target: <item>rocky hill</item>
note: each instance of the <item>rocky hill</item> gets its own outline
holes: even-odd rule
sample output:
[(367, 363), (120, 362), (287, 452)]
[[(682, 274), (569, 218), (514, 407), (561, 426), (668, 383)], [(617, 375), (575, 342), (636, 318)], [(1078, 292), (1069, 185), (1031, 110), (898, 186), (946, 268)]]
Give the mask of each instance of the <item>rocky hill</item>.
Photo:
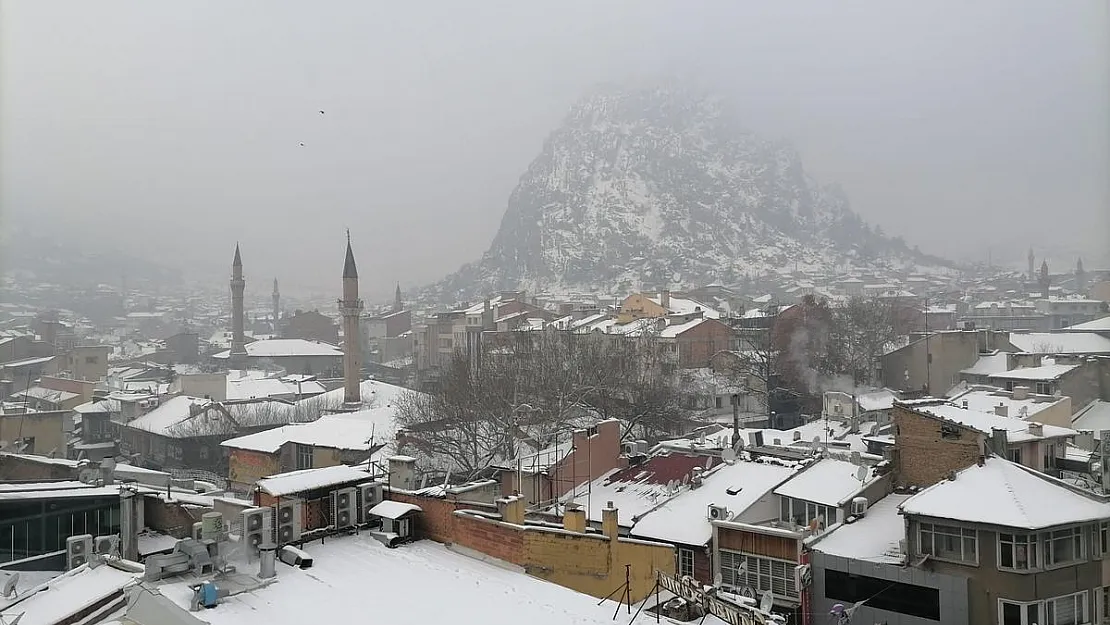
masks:
[(455, 300), (498, 289), (611, 292), (668, 285), (676, 287), (710, 282), (735, 283), (746, 277), (797, 270), (904, 269), (945, 263), (910, 249), (899, 239), (883, 236), (852, 211), (844, 194), (834, 186), (820, 186), (808, 176), (792, 147), (760, 138), (738, 124), (721, 101), (681, 89), (623, 90), (607, 89), (581, 100), (551, 135), (510, 196), (500, 228), (485, 255), (432, 287), (441, 300)]

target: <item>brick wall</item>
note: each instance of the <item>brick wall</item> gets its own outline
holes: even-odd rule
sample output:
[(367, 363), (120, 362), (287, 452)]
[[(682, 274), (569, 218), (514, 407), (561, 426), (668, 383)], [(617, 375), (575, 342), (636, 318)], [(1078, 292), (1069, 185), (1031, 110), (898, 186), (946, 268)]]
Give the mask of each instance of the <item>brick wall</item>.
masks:
[(73, 480), (77, 478), (77, 472), (75, 468), (59, 464), (52, 464), (46, 457), (39, 461), (34, 459), (5, 454), (0, 456), (0, 481), (64, 480)]
[(454, 543), (504, 561), (523, 566), (526, 562), (524, 554), (524, 532), (498, 521), (465, 514), (454, 515)]
[(200, 521), (202, 514), (213, 511), (209, 508), (189, 507), (173, 502), (166, 502), (156, 496), (143, 496), (144, 512), (144, 523), (150, 528), (164, 532), (176, 538), (190, 537), (193, 523)]
[(963, 469), (975, 464), (982, 453), (982, 435), (977, 431), (946, 423), (959, 432), (958, 438), (941, 436), (941, 420), (922, 415), (903, 406), (895, 405), (893, 412), (893, 419), (895, 427), (895, 482), (901, 484), (925, 487), (945, 479), (950, 471)]
[(454, 511), (465, 509), (484, 509), (491, 512), (496, 512), (496, 506), (484, 506), (480, 504), (457, 502), (444, 499), (425, 497), (395, 491), (387, 492), (386, 498), (392, 500), (419, 505), (423, 512), (416, 516), (416, 530), (418, 538), (426, 538), (438, 542), (450, 544), (456, 542), (456, 518)]

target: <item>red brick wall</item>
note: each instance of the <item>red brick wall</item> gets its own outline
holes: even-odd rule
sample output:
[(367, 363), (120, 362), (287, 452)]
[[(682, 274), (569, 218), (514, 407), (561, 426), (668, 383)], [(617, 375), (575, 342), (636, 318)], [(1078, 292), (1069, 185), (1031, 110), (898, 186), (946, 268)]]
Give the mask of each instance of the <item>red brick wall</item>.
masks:
[(525, 532), (506, 527), (495, 521), (476, 517), (461, 515), (454, 515), (455, 543), (501, 560), (524, 566), (525, 561), (523, 540)]
[[(457, 518), (454, 514), (455, 510), (468, 509), (482, 509), (483, 506), (471, 503), (452, 502), (445, 499), (423, 497), (394, 491), (386, 493), (386, 499), (414, 504), (421, 507), (423, 513), (416, 515), (416, 530), (418, 538), (426, 538), (438, 542), (450, 544), (456, 542)], [(496, 507), (488, 506), (488, 511), (495, 512)]]
[(576, 486), (584, 482), (591, 481), (614, 469), (627, 467), (627, 458), (621, 457), (621, 423), (614, 420), (597, 423), (597, 433), (589, 438), (584, 430), (573, 432), (573, 441), (574, 449), (560, 462), (549, 470), (555, 496), (562, 496)]
[(730, 328), (722, 322), (710, 318), (683, 333), (676, 338), (679, 354), (679, 366), (685, 368), (708, 367), (713, 355), (720, 351), (729, 350), (732, 336)]
[(191, 535), (193, 524), (201, 520), (202, 514), (212, 510), (207, 508), (189, 508), (177, 503), (168, 503), (156, 496), (143, 496), (144, 512), (144, 522), (150, 528), (164, 532), (177, 538), (185, 538)]
[(945, 479), (950, 471), (958, 471), (976, 464), (982, 452), (982, 435), (970, 429), (958, 427), (959, 437), (941, 437), (941, 420), (921, 415), (903, 406), (894, 406), (893, 421), (895, 425), (895, 479), (900, 484), (926, 487)]

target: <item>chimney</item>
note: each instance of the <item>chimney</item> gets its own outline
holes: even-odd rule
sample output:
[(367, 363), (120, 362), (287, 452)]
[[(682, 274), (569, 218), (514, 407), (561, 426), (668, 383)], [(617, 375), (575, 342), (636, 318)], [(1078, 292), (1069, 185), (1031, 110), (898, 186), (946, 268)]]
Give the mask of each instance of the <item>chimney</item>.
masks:
[(665, 288), (660, 291), (660, 304), (668, 313), (670, 309), (670, 290)]
[(100, 463), (99, 470), (102, 486), (112, 486), (114, 483), (114, 475), (115, 461), (111, 458), (103, 458)]
[(1008, 407), (1003, 403), (1001, 402), (996, 406), (994, 411), (996, 415), (1003, 417), (1008, 417)]
[(1029, 434), (1039, 437), (1043, 436), (1043, 426), (1041, 423), (1033, 422), (1029, 422), (1027, 429), (1028, 429)]
[(578, 504), (568, 504), (564, 513), (563, 520), (563, 525), (565, 530), (577, 533), (585, 533), (586, 529), (586, 517), (585, 512)]
[(602, 512), (603, 515), (602, 522), (603, 533), (612, 541), (617, 541), (619, 534), (618, 512), (612, 501), (608, 501), (605, 508)]
[(1015, 400), (1023, 400), (1027, 398), (1031, 389), (1027, 386), (1013, 386), (1012, 397)]
[(1000, 457), (1006, 458), (1008, 454), (1008, 438), (1006, 430), (999, 428), (992, 428), (990, 440), (990, 446), (992, 453)]
[(525, 508), (523, 496), (517, 494), (495, 500), (498, 510), (503, 522), (519, 525), (523, 525), (525, 520)]
[(793, 440), (798, 442), (801, 438), (801, 432), (800, 432), (796, 430), (793, 433)]

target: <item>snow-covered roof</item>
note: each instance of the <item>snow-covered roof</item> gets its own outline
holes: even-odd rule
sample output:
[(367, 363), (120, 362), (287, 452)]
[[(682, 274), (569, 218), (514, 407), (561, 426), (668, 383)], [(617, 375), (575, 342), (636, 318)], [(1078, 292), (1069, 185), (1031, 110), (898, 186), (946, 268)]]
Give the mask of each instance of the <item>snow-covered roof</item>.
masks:
[[(246, 344), (245, 349), (248, 357), (263, 358), (301, 356), (319, 356), (342, 357), (342, 351), (339, 347), (326, 343), (294, 338), (292, 339), (267, 339), (255, 341)], [(230, 350), (216, 353), (212, 358), (225, 359), (230, 358)]]
[(973, 366), (963, 370), (959, 373), (970, 375), (988, 375), (1005, 372), (1008, 368), (1008, 352), (998, 351), (996, 353), (980, 355)]
[(499, 462), (495, 466), (499, 468), (517, 470), (527, 474), (538, 473), (543, 473), (559, 462), (569, 454), (573, 448), (573, 443), (568, 441), (533, 452), (521, 455), (515, 458)]
[(974, 465), (959, 472), (955, 480), (944, 480), (925, 489), (902, 504), (903, 513), (908, 514), (1030, 530), (1036, 530), (1058, 526), (1110, 518), (1110, 504), (1099, 501), (1057, 480), (1001, 458), (992, 456), (986, 459), (983, 466)]
[(706, 322), (708, 318), (699, 318), (683, 323), (673, 324), (669, 324), (658, 333), (661, 338), (674, 338)]
[(1094, 400), (1077, 412), (1072, 418), (1072, 425), (1074, 429), (1087, 431), (1098, 432), (1110, 429), (1110, 402), (1101, 400)]
[[(680, 315), (693, 314), (701, 312), (704, 317), (716, 319), (720, 317), (720, 313), (716, 310), (708, 305), (696, 300), (671, 296), (669, 299), (669, 305), (667, 308), (669, 314)], [(656, 304), (661, 305), (659, 297), (650, 297), (649, 300)]]
[[(459, 615), (475, 615), (483, 625), (567, 625), (612, 625), (613, 604), (597, 605), (597, 598), (456, 551), (431, 541), (419, 541), (398, 549), (388, 549), (365, 532), (358, 536), (346, 536), (306, 544), (300, 547), (314, 559), (312, 568), (281, 567), (277, 584), (223, 598), (218, 607), (200, 614), (210, 625), (299, 625), (312, 622), (335, 623), (356, 622), (364, 615), (373, 615), (375, 622), (420, 625), (468, 621)], [(192, 601), (194, 579), (175, 577), (158, 589), (185, 612)], [(655, 624), (655, 616), (644, 611), (635, 621), (635, 625)]]
[(1086, 322), (1070, 326), (1064, 329), (1069, 332), (1076, 331), (1110, 332), (1110, 316), (1106, 316), (1101, 318)]
[(783, 484), (774, 489), (774, 494), (829, 506), (842, 507), (875, 479), (870, 468), (866, 468), (865, 480), (861, 481), (857, 476), (860, 466), (847, 461), (834, 458), (824, 458), (807, 466), (801, 471)]
[(901, 564), (903, 554), (899, 546), (901, 540), (905, 539), (905, 520), (899, 513), (899, 508), (911, 495), (889, 494), (878, 501), (871, 504), (863, 517), (852, 523), (841, 523), (830, 531), (820, 535), (820, 539), (810, 544), (812, 549), (830, 555), (852, 559), (879, 563), (894, 564)]
[(322, 384), (315, 380), (307, 381), (293, 381), (282, 378), (257, 378), (249, 377), (237, 379), (233, 379), (229, 376), (226, 387), (226, 400), (232, 401), (258, 398), (308, 396), (321, 394), (326, 390)]
[(702, 475), (702, 486), (695, 488), (686, 487), (638, 520), (629, 533), (634, 536), (690, 545), (702, 545), (708, 543), (712, 535), (712, 528), (707, 518), (708, 505), (724, 506), (732, 515), (741, 513), (794, 473), (795, 469), (769, 463), (738, 461), (731, 465), (721, 464)]
[(19, 603), (10, 607), (11, 600), (0, 598), (0, 621), (13, 623), (18, 620), (21, 625), (53, 625), (60, 622), (78, 622), (72, 618), (84, 609), (96, 606), (128, 586), (137, 582), (136, 575), (108, 566), (91, 567), (84, 565), (51, 579), (48, 583), (29, 588), (21, 585), (17, 589)]
[(1058, 396), (1028, 393), (1024, 399), (1015, 399), (1012, 393), (999, 388), (983, 386), (974, 386), (949, 398), (952, 403), (962, 406), (965, 401), (969, 410), (984, 412), (993, 412), (998, 405), (1006, 406), (1008, 416), (1026, 419), (1033, 419), (1039, 412), (1052, 407), (1066, 398)]
[(318, 447), (356, 451), (370, 451), (374, 447), (393, 440), (395, 432), (395, 409), (384, 407), (353, 412), (322, 416), (314, 422), (296, 423), (226, 440), (220, 444), (225, 447), (268, 453), (275, 453), (285, 444), (290, 442)]
[(1019, 368), (988, 376), (993, 379), (1047, 381), (1054, 380), (1062, 376), (1079, 367), (1079, 364), (1050, 364), (1034, 367), (1027, 367)]
[(888, 410), (892, 408), (893, 404), (898, 398), (897, 394), (892, 390), (884, 388), (879, 390), (858, 394), (856, 400), (861, 410), (866, 411)]
[(50, 389), (39, 386), (35, 386), (15, 393), (11, 397), (16, 398), (22, 397), (55, 403), (62, 403), (79, 397), (78, 393), (60, 390)]
[(1022, 352), (1060, 354), (1095, 354), (1110, 353), (1110, 338), (1106, 337), (1094, 332), (1079, 332), (1071, 331), (1054, 333), (1041, 332), (1027, 333), (1010, 333), (1008, 341)]
[[(403, 387), (375, 380), (367, 380), (360, 383), (360, 395), (364, 408), (379, 407), (394, 404), (405, 392), (414, 392)], [(340, 387), (317, 396), (301, 400), (298, 405), (310, 406), (315, 405), (335, 407), (343, 404), (345, 390)]]
[[(1077, 432), (1071, 429), (1047, 424), (1038, 424), (1015, 416), (1003, 416), (993, 413), (967, 409), (945, 402), (938, 402), (930, 404), (919, 404), (911, 406), (914, 410), (990, 435), (994, 429), (1006, 430), (1008, 442), (1024, 442), (1045, 439), (1076, 436)], [(1040, 425), (1043, 434), (1030, 433), (1030, 424)]]
[(273, 496), (281, 496), (325, 488), (358, 481), (368, 479), (371, 474), (357, 468), (345, 465), (301, 470), (278, 474), (262, 478), (256, 483), (259, 489)]
[(370, 515), (396, 520), (409, 513), (422, 511), (421, 507), (415, 504), (389, 500), (384, 500), (377, 504), (372, 509), (368, 511)]
[(145, 431), (162, 436), (172, 436), (175, 427), (194, 417), (192, 410), (206, 410), (214, 404), (211, 400), (183, 395), (179, 395), (165, 400), (155, 409), (129, 422), (128, 427)]

